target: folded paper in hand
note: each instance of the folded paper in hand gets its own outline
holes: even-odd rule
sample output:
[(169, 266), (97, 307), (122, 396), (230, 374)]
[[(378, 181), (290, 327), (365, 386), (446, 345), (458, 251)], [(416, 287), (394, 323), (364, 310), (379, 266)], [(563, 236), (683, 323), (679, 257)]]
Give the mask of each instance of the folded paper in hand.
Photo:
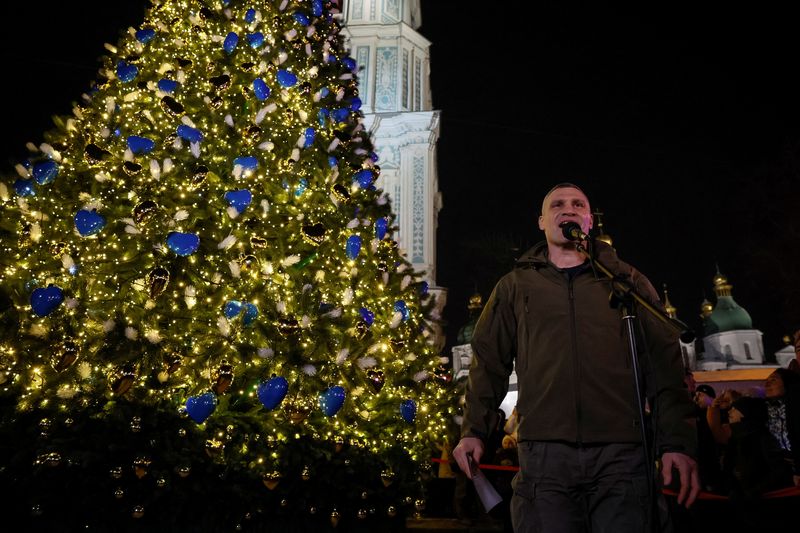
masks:
[(472, 478), (474, 486), (484, 508), (487, 513), (488, 513), (498, 504), (502, 501), (502, 498), (491, 483), (479, 469), (475, 469)]

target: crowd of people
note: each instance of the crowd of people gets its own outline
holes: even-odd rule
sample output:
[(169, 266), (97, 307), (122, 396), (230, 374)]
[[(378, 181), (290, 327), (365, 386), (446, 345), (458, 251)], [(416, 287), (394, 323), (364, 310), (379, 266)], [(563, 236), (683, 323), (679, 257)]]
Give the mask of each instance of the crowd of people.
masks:
[[(743, 389), (714, 387), (709, 384), (696, 384), (692, 371), (686, 373), (687, 390), (696, 405), (698, 436), (697, 460), (702, 488), (700, 499), (707, 499), (712, 503), (698, 505), (688, 511), (678, 506), (669, 506), (672, 517), (671, 531), (700, 531), (700, 524), (724, 521), (737, 528), (759, 528), (771, 523), (780, 524), (791, 502), (768, 502), (764, 497), (783, 489), (800, 486), (800, 369), (776, 368), (760, 386)], [(490, 440), (491, 450), (485, 456), (489, 464), (506, 467), (518, 466), (517, 449), (517, 414), (515, 409), (508, 419), (498, 413), (499, 423)], [(487, 475), (506, 499), (491, 515), (509, 524), (508, 501), (511, 475), (508, 470), (487, 470)], [(481, 512), (478, 501), (467, 497), (470, 488), (465, 476), (456, 495), (456, 515), (475, 518)], [(719, 514), (722, 505), (727, 510)]]

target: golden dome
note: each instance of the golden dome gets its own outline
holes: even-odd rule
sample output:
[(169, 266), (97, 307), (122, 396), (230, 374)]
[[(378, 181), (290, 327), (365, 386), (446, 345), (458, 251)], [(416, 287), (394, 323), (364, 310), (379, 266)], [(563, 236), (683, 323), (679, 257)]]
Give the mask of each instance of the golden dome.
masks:
[(613, 247), (613, 241), (610, 235), (606, 234), (604, 231), (604, 225), (602, 219), (603, 213), (598, 210), (593, 211), (594, 223), (594, 227), (596, 230), (596, 234), (595, 239), (604, 242), (609, 245)]
[(706, 299), (704, 298), (703, 302), (701, 304), (701, 316), (705, 318), (710, 316), (712, 313), (714, 308), (713, 304)]
[(476, 292), (469, 298), (468, 309), (473, 310), (481, 309), (483, 306), (481, 294)]
[(667, 315), (671, 318), (677, 318), (677, 310), (671, 303), (669, 299), (668, 294), (667, 285), (665, 284), (663, 285), (664, 303), (664, 308)]

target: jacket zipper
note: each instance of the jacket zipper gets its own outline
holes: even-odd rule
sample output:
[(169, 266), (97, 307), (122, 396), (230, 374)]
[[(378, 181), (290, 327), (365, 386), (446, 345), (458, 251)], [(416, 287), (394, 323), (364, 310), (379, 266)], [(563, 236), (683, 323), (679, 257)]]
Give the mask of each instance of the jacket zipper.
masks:
[(577, 342), (575, 307), (573, 284), (573, 279), (571, 276), (568, 282), (568, 296), (570, 315), (570, 332), (574, 364), (573, 369), (574, 389), (575, 397), (577, 430), (576, 441), (579, 446), (582, 444), (582, 434), (581, 430), (582, 426), (581, 420), (582, 414), (580, 388), (580, 363), (578, 355)]

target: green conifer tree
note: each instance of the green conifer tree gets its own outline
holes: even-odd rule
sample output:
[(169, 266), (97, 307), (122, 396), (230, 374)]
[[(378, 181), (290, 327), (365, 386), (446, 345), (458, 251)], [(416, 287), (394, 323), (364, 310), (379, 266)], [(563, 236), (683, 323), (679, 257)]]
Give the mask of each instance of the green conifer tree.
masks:
[(3, 408), (0, 424), (0, 483), (5, 487), (4, 514), (34, 528), (122, 530), (369, 530), (402, 527), (404, 516), (424, 508), (424, 475), (436, 444), (448, 433), (453, 395), (426, 318), (433, 303), (421, 273), (413, 270), (392, 239), (396, 229), (387, 196), (376, 185), (380, 171), (369, 134), (363, 128), (357, 86), (357, 67), (345, 49), (334, 4), (321, 0), (152, 0), (141, 26), (127, 30), (103, 58), (99, 78), (68, 117), (60, 117), (15, 172), (0, 181), (0, 328), (0, 380)]

